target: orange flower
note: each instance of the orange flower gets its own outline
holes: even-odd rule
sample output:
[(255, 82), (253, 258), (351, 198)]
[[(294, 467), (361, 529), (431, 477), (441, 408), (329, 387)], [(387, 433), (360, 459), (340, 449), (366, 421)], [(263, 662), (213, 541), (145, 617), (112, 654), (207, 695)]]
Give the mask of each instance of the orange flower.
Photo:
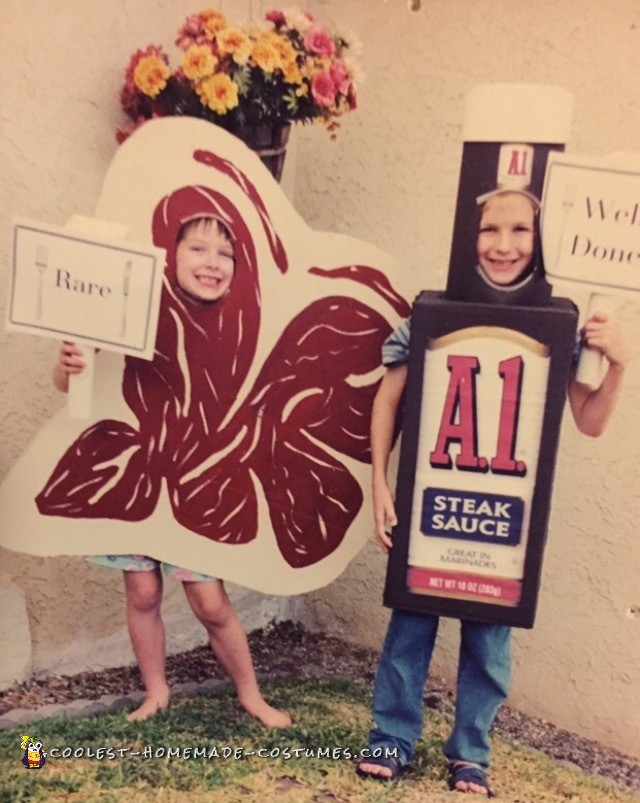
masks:
[(197, 91), (202, 103), (211, 110), (221, 115), (234, 108), (238, 105), (238, 86), (229, 76), (223, 73), (218, 73), (203, 80), (197, 87)]
[(283, 69), (284, 78), (287, 83), (294, 84), (303, 84), (303, 76), (295, 60), (292, 62), (286, 64)]
[(242, 64), (246, 63), (250, 56), (253, 44), (250, 38), (243, 30), (233, 27), (229, 27), (220, 31), (217, 37), (217, 43), (219, 51), (222, 56), (229, 54), (237, 64)]
[(214, 39), (219, 31), (226, 27), (226, 20), (222, 12), (216, 9), (208, 9), (201, 12), (200, 15), (203, 21), (203, 28), (205, 33), (210, 39)]
[(212, 74), (218, 61), (218, 60), (213, 54), (209, 46), (205, 45), (192, 45), (185, 53), (182, 60), (182, 65), (185, 75), (190, 79), (194, 81), (198, 81)]
[(287, 66), (296, 61), (297, 52), (291, 43), (281, 35), (274, 31), (270, 31), (263, 35), (263, 39), (268, 42), (274, 47), (278, 54), (281, 68)]
[(256, 65), (262, 69), (266, 73), (272, 73), (276, 68), (280, 67), (280, 61), (278, 53), (272, 43), (265, 38), (262, 38), (254, 44), (252, 51), (251, 56)]
[(135, 84), (141, 92), (152, 98), (156, 98), (159, 93), (166, 87), (168, 79), (171, 75), (171, 71), (167, 64), (160, 58), (155, 55), (149, 55), (140, 59), (134, 71), (133, 78)]

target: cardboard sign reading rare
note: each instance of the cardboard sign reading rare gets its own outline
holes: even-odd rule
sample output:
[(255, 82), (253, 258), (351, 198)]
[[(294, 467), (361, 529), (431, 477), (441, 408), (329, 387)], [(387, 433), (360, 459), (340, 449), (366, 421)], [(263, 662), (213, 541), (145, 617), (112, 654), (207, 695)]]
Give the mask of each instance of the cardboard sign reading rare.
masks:
[(558, 438), (577, 320), (575, 306), (563, 299), (554, 299), (547, 308), (451, 302), (432, 292), (423, 292), (415, 304), (411, 324), (411, 348), (396, 503), (399, 521), (395, 530), (385, 593), (385, 604), (407, 610), (429, 612), (531, 628), (535, 614)]
[(12, 273), (6, 329), (79, 342), (107, 350), (152, 359), (154, 349), (164, 265), (164, 251), (158, 248), (135, 246), (120, 240), (80, 235), (69, 229), (27, 221), (14, 221)]
[(640, 158), (636, 155), (616, 154), (603, 159), (586, 158), (552, 152), (549, 157), (543, 193), (542, 230), (542, 242), (546, 271), (551, 277), (619, 292), (640, 292)]

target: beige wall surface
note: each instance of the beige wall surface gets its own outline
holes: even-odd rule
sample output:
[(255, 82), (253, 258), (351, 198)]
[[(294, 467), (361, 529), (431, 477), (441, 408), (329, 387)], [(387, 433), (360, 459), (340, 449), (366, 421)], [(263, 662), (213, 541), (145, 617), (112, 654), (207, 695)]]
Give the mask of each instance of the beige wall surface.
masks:
[[(297, 207), (313, 226), (348, 231), (397, 254), (415, 277), (415, 290), (442, 288), (446, 274), (461, 151), (460, 139), (464, 94), (477, 84), (505, 81), (561, 85), (575, 94), (575, 114), (568, 150), (599, 156), (614, 150), (640, 150), (640, 99), (636, 78), (640, 62), (640, 6), (633, 0), (604, 4), (596, 0), (535, 0), (526, 4), (511, 0), (487, 4), (471, 0), (428, 0), (419, 13), (411, 13), (403, 1), (369, 2), (348, 1), (316, 5), (357, 29), (365, 45), (363, 66), (368, 77), (360, 95), (360, 111), (345, 123), (337, 144), (323, 144), (320, 131), (303, 141), (298, 151)], [(627, 373), (624, 397), (608, 430), (598, 441), (580, 435), (567, 414), (563, 427), (536, 628), (516, 633), (512, 705), (640, 757), (640, 710), (636, 704), (640, 691), (640, 541), (636, 535), (640, 512), (640, 424), (636, 415), (640, 382), (637, 353), (640, 331), (640, 307), (626, 299), (618, 312), (636, 356)], [(381, 598), (385, 561), (373, 544), (362, 553), (337, 583), (297, 603), (307, 621), (379, 648), (388, 613), (372, 604)], [(453, 679), (456, 667), (457, 623), (445, 621), (433, 669)], [(347, 201), (352, 193), (359, 199), (352, 209)]]
[[(314, 0), (307, 7), (319, 17), (355, 31), (363, 42), (364, 81), (359, 96), (359, 111), (344, 120), (335, 143), (317, 126), (297, 131), (295, 206), (312, 227), (353, 234), (401, 257), (415, 289), (438, 289), (445, 283), (461, 150), (460, 133), (464, 94), (476, 84), (501, 81), (559, 84), (575, 94), (576, 106), (569, 150), (594, 155), (639, 148), (640, 7), (637, 0), (541, 0), (482, 3), (477, 0), (423, 0), (420, 12), (410, 12), (404, 0)], [(579, 435), (568, 416), (563, 427), (538, 617), (535, 629), (516, 633), (513, 705), (640, 757), (640, 617), (640, 541), (636, 532), (639, 515), (640, 424), (637, 415), (640, 381), (637, 358), (628, 371), (624, 397), (607, 433), (596, 442)], [(172, 35), (186, 14), (200, 8), (182, 0), (97, 0), (90, 6), (79, 0), (53, 6), (43, 0), (4, 0), (0, 5), (0, 65), (10, 80), (3, 85), (0, 202), (0, 281), (7, 281), (12, 214), (63, 224), (73, 212), (91, 216), (107, 165), (116, 149), (112, 130), (122, 119), (117, 103), (121, 77), (130, 52), (149, 43), (164, 43), (171, 52)], [(127, 660), (120, 581), (76, 558), (42, 559), (2, 552), (2, 578), (24, 592), (33, 638), (32, 664), (36, 671), (79, 665), (96, 643), (115, 660)], [(39, 338), (2, 334), (2, 448), (0, 470), (4, 475), (41, 424), (64, 402), (51, 388), (49, 376), (57, 345)], [(341, 579), (322, 591), (297, 600), (294, 608), (302, 620), (378, 648), (388, 613), (380, 606), (385, 560), (372, 544), (359, 555)], [(455, 674), (455, 622), (445, 622), (434, 669), (451, 677)], [(623, 302), (620, 317), (632, 344), (640, 342), (640, 313), (635, 302)], [(263, 620), (283, 610), (260, 599), (247, 604), (249, 622), (255, 610)], [(243, 20), (249, 4), (224, 2), (220, 6), (233, 20)], [(171, 596), (168, 615), (182, 621), (184, 606), (175, 591)], [(253, 12), (272, 7), (253, 1)]]

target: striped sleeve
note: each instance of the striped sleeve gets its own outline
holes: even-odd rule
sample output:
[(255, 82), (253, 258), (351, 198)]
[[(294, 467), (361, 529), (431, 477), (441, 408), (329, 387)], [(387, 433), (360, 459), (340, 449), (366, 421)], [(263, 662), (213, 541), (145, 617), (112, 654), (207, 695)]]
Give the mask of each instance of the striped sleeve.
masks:
[(409, 358), (410, 324), (410, 319), (407, 319), (400, 324), (385, 341), (382, 346), (382, 361), (383, 365), (388, 366), (407, 362)]

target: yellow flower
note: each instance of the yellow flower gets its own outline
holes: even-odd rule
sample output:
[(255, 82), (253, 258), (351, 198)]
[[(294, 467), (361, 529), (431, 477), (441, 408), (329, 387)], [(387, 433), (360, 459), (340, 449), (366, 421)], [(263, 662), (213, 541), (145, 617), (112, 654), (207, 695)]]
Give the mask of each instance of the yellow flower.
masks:
[(192, 45), (185, 53), (182, 60), (182, 66), (185, 74), (190, 80), (198, 81), (212, 74), (218, 61), (208, 46), (204, 45)]
[(238, 104), (238, 86), (229, 76), (223, 73), (219, 73), (204, 79), (197, 87), (197, 91), (202, 103), (215, 112), (219, 114), (224, 114), (229, 110), (235, 108)]
[(275, 49), (278, 54), (280, 62), (280, 66), (283, 70), (296, 64), (297, 52), (290, 42), (274, 32), (269, 35), (268, 40)]
[(301, 73), (304, 78), (310, 80), (317, 74), (318, 70), (315, 65), (313, 59), (305, 59), (302, 65), (301, 69)]
[(201, 12), (200, 15), (203, 21), (203, 29), (210, 39), (214, 39), (219, 31), (226, 27), (226, 20), (222, 12), (216, 9), (208, 9)]
[(150, 55), (140, 59), (134, 71), (133, 79), (136, 86), (139, 90), (148, 96), (154, 98), (166, 87), (171, 71), (167, 64), (160, 58), (154, 55)]
[(235, 62), (239, 64), (244, 64), (250, 56), (253, 44), (248, 35), (241, 29), (232, 27), (228, 27), (220, 31), (217, 37), (217, 43), (220, 54), (223, 55), (230, 54)]
[(256, 65), (262, 69), (266, 73), (272, 73), (276, 68), (280, 67), (280, 59), (277, 51), (271, 43), (266, 38), (262, 38), (254, 44), (252, 51), (251, 56)]
[(294, 61), (285, 65), (283, 71), (284, 78), (287, 83), (294, 84), (302, 84), (303, 80), (302, 74), (296, 62)]

